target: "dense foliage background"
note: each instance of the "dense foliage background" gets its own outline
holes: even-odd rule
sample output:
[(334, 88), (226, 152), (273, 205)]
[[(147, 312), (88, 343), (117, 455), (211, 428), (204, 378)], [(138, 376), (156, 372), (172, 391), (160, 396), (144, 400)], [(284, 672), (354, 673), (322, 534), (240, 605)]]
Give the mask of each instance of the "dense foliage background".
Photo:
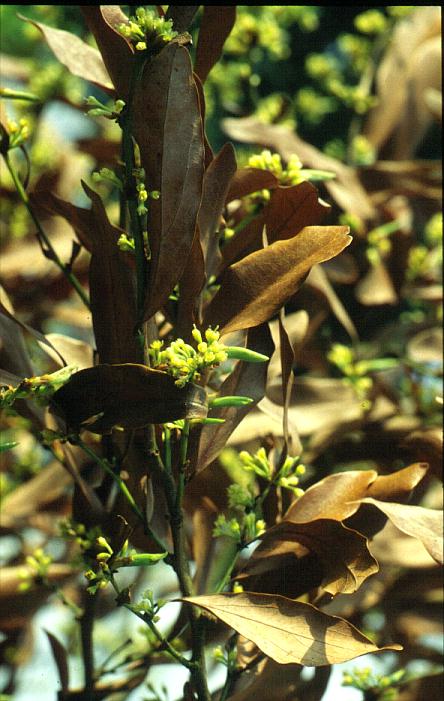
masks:
[[(185, 508), (189, 538), (200, 529), (211, 538), (216, 513), (232, 516), (224, 494), (229, 482), (247, 487), (239, 451), (265, 449), (271, 461), (285, 443), (303, 464), (296, 484), (282, 483), (264, 507), (264, 518), (271, 526), (304, 491), (331, 475), (375, 471), (387, 480), (379, 493), (351, 495), (404, 503), (437, 512), (441, 508), (442, 312), (442, 256), (440, 90), (440, 16), (438, 6), (401, 7), (238, 6), (235, 24), (205, 82), (206, 136), (215, 155), (229, 139), (235, 146), (237, 167), (270, 172), (274, 179), (229, 201), (219, 224), (220, 246), (228, 265), (257, 249), (264, 222), (271, 233), (273, 192), (311, 180), (318, 189), (322, 202), (300, 201), (328, 227), (348, 226), (354, 240), (343, 252), (312, 269), (300, 291), (284, 300), (287, 347), (274, 314), (272, 336), (287, 360), (272, 355), (265, 397), (243, 418), (210, 468), (191, 481)], [(2, 238), (1, 385), (16, 388), (18, 378), (55, 371), (54, 349), (81, 367), (91, 367), (97, 342), (89, 313), (68, 279), (72, 268), (82, 290), (88, 289), (90, 256), (73, 213), (55, 204), (56, 199), (89, 210), (91, 197), (81, 180), (99, 193), (112, 226), (122, 226), (121, 199), (109, 171), (122, 157), (117, 120), (87, 116), (86, 96), (107, 103), (110, 96), (56, 59), (35, 22), (68, 31), (95, 47), (95, 40), (78, 7), (5, 5), (1, 7), (1, 88), (2, 155), (7, 152), (60, 261), (70, 262), (62, 273), (47, 245), (36, 237), (36, 223), (3, 161), (0, 181)], [(64, 692), (68, 663), (71, 690), (83, 685), (82, 648), (78, 624), (89, 605), (77, 549), (83, 534), (69, 532), (68, 518), (82, 523), (78, 495), (73, 507), (73, 480), (59, 445), (44, 441), (36, 427), (43, 411), (6, 402), (3, 417), (1, 546), (3, 570), (1, 629), (3, 699), (25, 699), (31, 677), (37, 698), (56, 698), (56, 665)], [(342, 691), (328, 686), (330, 667), (317, 667), (314, 676), (269, 662), (230, 698), (240, 701), (347, 698), (410, 701), (438, 697), (442, 682), (439, 646), (441, 628), (440, 577), (435, 559), (437, 527), (421, 521), (409, 528), (407, 514), (375, 524), (375, 508), (366, 503), (350, 526), (372, 539), (370, 551), (382, 567), (353, 594), (340, 594), (330, 602), (313, 584), (303, 596), (288, 583), (298, 574), (284, 562), (259, 582), (243, 561), (237, 573), (263, 589), (322, 606), (325, 612), (347, 618), (379, 647), (397, 642), (405, 649), (376, 656), (380, 663), (347, 662)], [(182, 690), (169, 684), (162, 655), (146, 663), (153, 640), (150, 630), (105, 594), (96, 612), (94, 638), (97, 678), (105, 684), (103, 696), (63, 695), (59, 698), (179, 699)], [(149, 586), (158, 598), (175, 598), (178, 587), (168, 567), (162, 563), (147, 576), (141, 571), (134, 586), (139, 593)], [(212, 634), (211, 689), (222, 686), (229, 652), (220, 652), (224, 636), (216, 626)], [(196, 61), (202, 8), (190, 24), (192, 60)], [(178, 299), (172, 295), (160, 327), (166, 335)], [(86, 464), (89, 484), (102, 498), (99, 471)], [(228, 296), (213, 314), (223, 327), (225, 309), (235, 303)], [(161, 625), (181, 637), (174, 612)], [(282, 386), (286, 373), (294, 385), (283, 399)], [(258, 471), (252, 478), (262, 491), (268, 483)], [(211, 296), (220, 280), (209, 278), (206, 291)], [(237, 650), (248, 665), (250, 650)], [(136, 680), (128, 686), (119, 692), (119, 681)]]

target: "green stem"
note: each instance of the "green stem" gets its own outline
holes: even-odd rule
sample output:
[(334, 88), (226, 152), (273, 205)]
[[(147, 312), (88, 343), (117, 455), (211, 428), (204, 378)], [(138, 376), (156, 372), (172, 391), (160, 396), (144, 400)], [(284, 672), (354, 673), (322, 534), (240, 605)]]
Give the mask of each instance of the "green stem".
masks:
[(134, 142), (132, 132), (132, 103), (135, 87), (145, 65), (136, 61), (131, 77), (128, 102), (120, 120), (122, 131), (122, 154), (124, 162), (126, 193), (130, 224), (130, 234), (134, 238), (136, 269), (136, 297), (138, 326), (142, 325), (147, 283), (147, 260), (145, 254), (142, 224), (137, 210), (138, 206), (137, 194), (135, 183), (134, 170), (136, 166), (134, 154)]
[[(163, 635), (152, 620), (148, 615), (137, 610), (129, 603), (125, 603), (122, 605), (143, 621), (151, 630), (161, 645), (161, 648), (168, 652), (174, 659), (191, 671), (193, 667), (192, 662), (180, 654), (169, 642)], [(118, 598), (121, 594), (120, 590), (113, 576), (111, 576), (110, 581)]]
[(237, 545), (227, 565), (224, 573), (215, 589), (215, 593), (220, 593), (225, 587), (230, 578), (230, 577), (239, 555), (239, 549)]
[(85, 698), (93, 698), (95, 680), (94, 669), (94, 656), (93, 633), (94, 619), (97, 597), (96, 593), (92, 595), (84, 589), (83, 598), (83, 613), (80, 619), (80, 626), (81, 640), (82, 656), (84, 671), (84, 688)]
[(171, 474), (172, 463), (171, 446), (171, 430), (166, 426), (164, 426), (164, 448), (165, 456), (164, 461), (165, 469)]
[(9, 152), (5, 152), (3, 156), (12, 179), (16, 188), (18, 195), (25, 206), (33, 222), (37, 229), (38, 236), (50, 252), (51, 259), (56, 264), (73, 287), (86, 307), (90, 309), (90, 302), (81, 284), (75, 275), (60, 259), (53, 247), (51, 242), (38, 219), (30, 203), (29, 198), (11, 161)]
[[(156, 471), (162, 481), (169, 512), (174, 555), (172, 563), (179, 581), (182, 597), (189, 597), (193, 595), (194, 591), (187, 553), (183, 519), (182, 500), (185, 481), (185, 470), (189, 431), (189, 422), (185, 422), (188, 426), (184, 428), (181, 440), (180, 453), (179, 478), (177, 488), (173, 476), (166, 468), (161, 459), (157, 445), (153, 426), (149, 426), (149, 458), (151, 468)], [(189, 617), (192, 641), (192, 659), (188, 666), (197, 695), (198, 701), (210, 701), (211, 696), (207, 684), (204, 651), (205, 646), (204, 635), (204, 621), (198, 608), (190, 605), (189, 610)]]

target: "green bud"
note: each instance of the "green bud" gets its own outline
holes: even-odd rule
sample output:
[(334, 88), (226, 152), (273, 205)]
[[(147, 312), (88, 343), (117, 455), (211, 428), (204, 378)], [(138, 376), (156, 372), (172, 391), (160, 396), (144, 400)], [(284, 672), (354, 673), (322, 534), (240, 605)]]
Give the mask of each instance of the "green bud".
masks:
[(226, 396), (222, 397), (216, 397), (209, 402), (209, 408), (232, 407), (239, 407), (248, 405), (254, 402), (252, 398), (244, 396)]
[(300, 172), (301, 177), (305, 180), (316, 182), (322, 181), (331, 180), (336, 178), (336, 174), (329, 171), (318, 170), (314, 169), (302, 169)]
[(239, 347), (226, 346), (224, 349), (226, 353), (228, 358), (233, 359), (243, 360), (243, 361), (256, 363), (269, 361), (269, 357), (260, 353), (251, 350), (247, 348)]
[(212, 425), (217, 425), (225, 423), (225, 419), (213, 417), (205, 417), (207, 418), (197, 419), (191, 419), (191, 423), (193, 424)]
[(166, 552), (162, 553), (137, 553), (130, 555), (128, 559), (130, 561), (123, 566), (151, 566), (164, 559), (169, 554)]

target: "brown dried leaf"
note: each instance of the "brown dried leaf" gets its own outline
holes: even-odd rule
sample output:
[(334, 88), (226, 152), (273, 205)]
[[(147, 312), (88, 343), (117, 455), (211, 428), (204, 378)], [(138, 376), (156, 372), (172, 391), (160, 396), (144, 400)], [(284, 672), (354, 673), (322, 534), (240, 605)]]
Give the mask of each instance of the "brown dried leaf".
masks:
[(201, 326), (199, 296), (205, 284), (205, 263), (198, 230), (196, 231), (189, 257), (185, 268), (179, 282), (179, 288), (180, 292), (177, 307), (177, 317), (175, 327), (176, 335), (184, 339), (188, 342), (191, 340), (191, 330), (194, 324)]
[(337, 295), (333, 287), (329, 281), (322, 266), (317, 265), (312, 268), (306, 282), (307, 286), (313, 287), (323, 295), (327, 301), (333, 313), (348, 333), (350, 337), (353, 341), (357, 342), (359, 338), (355, 327), (346, 309)]
[(46, 334), (47, 339), (62, 357), (67, 365), (75, 365), (78, 370), (93, 366), (94, 358), (93, 348), (86, 342), (60, 334), (54, 333)]
[(236, 6), (221, 6), (205, 5), (201, 22), (196, 51), (195, 71), (203, 83), (205, 81), (210, 71), (217, 62), (221, 56), (224, 44), (234, 25), (236, 17)]
[(239, 119), (223, 119), (223, 126), (226, 133), (233, 139), (246, 143), (254, 143), (269, 147), (280, 153), (286, 161), (294, 154), (298, 155), (305, 167), (329, 171), (336, 174), (336, 179), (327, 181), (324, 186), (341, 208), (348, 212), (353, 212), (363, 220), (372, 219), (375, 215), (375, 210), (367, 193), (362, 186), (355, 170), (337, 160), (326, 155), (308, 143), (304, 141), (292, 131), (284, 126), (260, 123), (256, 117), (248, 117)]
[(173, 22), (173, 29), (179, 33), (186, 32), (191, 24), (196, 13), (200, 6), (187, 6), (169, 5), (168, 10), (164, 19), (171, 19)]
[(298, 663), (307, 666), (323, 666), (348, 661), (361, 655), (386, 649), (399, 650), (401, 646), (393, 645), (379, 648), (348, 622), (336, 616), (328, 616), (309, 604), (299, 602), (280, 596), (246, 592), (239, 594), (223, 594), (186, 598), (182, 600), (204, 609), (253, 642), (267, 655), (280, 664)]
[[(0, 594), (1, 609), (0, 626), (2, 631), (7, 634), (14, 631), (23, 629), (29, 619), (48, 598), (51, 594), (52, 588), (44, 584), (36, 585), (25, 591), (18, 589), (23, 582), (22, 572), (26, 569), (23, 565), (2, 567)], [(59, 563), (51, 563), (45, 576), (51, 586), (61, 586), (78, 573), (72, 567)]]
[[(248, 254), (262, 247), (262, 231), (265, 224), (268, 243), (293, 237), (305, 227), (319, 224), (329, 211), (330, 207), (319, 199), (317, 190), (309, 182), (303, 182), (298, 185), (289, 187), (276, 184), (272, 188), (270, 200), (259, 215), (245, 228), (225, 245), (223, 249), (223, 258), (225, 265), (231, 264)], [(267, 174), (267, 171), (258, 171), (250, 178), (250, 182), (260, 181), (257, 173)], [(264, 177), (262, 187), (268, 187)], [(241, 181), (240, 185), (245, 184)], [(255, 169), (246, 169), (252, 171)]]
[(368, 497), (360, 500), (361, 503), (371, 504), (376, 507), (386, 515), (398, 529), (411, 536), (419, 540), (425, 547), (436, 562), (443, 564), (444, 560), (443, 555), (443, 515), (442, 511), (435, 510), (413, 505), (407, 505), (384, 501), (379, 500)]
[(46, 505), (59, 497), (72, 480), (66, 470), (59, 463), (54, 462), (42, 469), (38, 474), (16, 488), (2, 499), (1, 518), (1, 525), (5, 528), (15, 528), (23, 526), (32, 514), (36, 513)]
[(2, 301), (0, 304), (0, 355), (4, 369), (22, 378), (34, 375), (29, 353), (25, 343), (24, 332), (25, 330), (7, 307), (2, 303), (4, 302), (9, 305), (9, 301), (2, 287), (0, 290), (0, 297)]
[(398, 501), (405, 502), (409, 497), (411, 492), (427, 474), (428, 465), (422, 462), (416, 463), (393, 473), (386, 475), (378, 475), (377, 479), (369, 485), (365, 496), (386, 501)]
[(402, 446), (408, 450), (413, 459), (421, 459), (427, 461), (430, 467), (431, 472), (440, 480), (442, 480), (443, 448), (443, 430), (439, 427), (432, 427), (430, 428), (417, 430), (410, 433), (403, 439)]
[(83, 5), (79, 7), (96, 41), (105, 65), (119, 98), (128, 100), (130, 82), (129, 78), (133, 70), (133, 52), (125, 38), (113, 28), (128, 19), (118, 6)]
[(355, 294), (358, 301), (362, 304), (368, 306), (389, 304), (393, 305), (397, 303), (398, 299), (392, 280), (383, 262), (382, 261), (374, 265), (371, 265), (366, 275), (357, 284), (355, 288)]
[(66, 649), (58, 639), (57, 637), (50, 632), (45, 630), (47, 636), (50, 644), (55, 663), (57, 667), (62, 695), (68, 692), (69, 686), (69, 679), (68, 656)]
[(31, 203), (36, 207), (46, 212), (63, 217), (72, 227), (77, 235), (80, 242), (90, 253), (92, 250), (92, 240), (91, 233), (93, 230), (93, 224), (91, 211), (77, 206), (58, 197), (51, 192), (39, 190), (30, 194)]
[(370, 551), (382, 567), (382, 571), (388, 565), (393, 567), (414, 569), (425, 569), (436, 565), (433, 559), (426, 550), (418, 541), (399, 530), (391, 521), (388, 521), (384, 527), (371, 541), (369, 545)]
[(441, 22), (440, 11), (437, 6), (416, 8), (413, 14), (396, 25), (393, 35), (377, 71), (376, 82), (378, 101), (376, 106), (369, 114), (364, 133), (377, 150), (384, 148), (384, 155), (398, 159), (406, 159), (413, 155), (427, 128), (433, 119), (425, 99), (428, 90), (432, 89), (441, 90)]
[(265, 211), (265, 222), (267, 229), (267, 236), (269, 243), (279, 240), (290, 238), (306, 226), (319, 224), (332, 208), (319, 198), (317, 189), (310, 182), (303, 182), (297, 185), (289, 187), (280, 186), (272, 191), (270, 199)]
[(370, 470), (368, 471), (349, 471), (330, 475), (309, 488), (301, 497), (290, 506), (284, 519), (300, 523), (311, 521), (317, 518), (333, 518), (341, 521), (356, 512), (356, 504), (351, 503), (362, 497), (356, 495), (364, 495), (368, 487), (377, 477), (377, 472)]
[[(411, 491), (423, 478), (427, 471), (427, 466), (422, 463), (418, 463), (386, 476), (378, 476), (374, 470), (342, 472), (330, 475), (311, 487), (296, 501), (292, 504), (285, 515), (285, 519), (294, 522), (304, 522), (311, 521), (317, 518), (328, 518), (341, 521), (350, 517), (359, 509), (359, 501), (367, 496), (385, 500), (403, 500), (407, 499)], [(361, 530), (354, 525), (355, 530)]]
[(91, 219), (92, 254), (89, 271), (91, 308), (94, 331), (100, 362), (107, 363), (137, 362), (141, 360), (142, 352), (135, 335), (136, 319), (135, 297), (132, 272), (126, 263), (125, 257), (116, 245), (121, 231), (110, 224), (100, 196), (83, 182), (84, 190), (92, 202)]
[(267, 531), (258, 547), (254, 552), (244, 571), (248, 575), (257, 574), (275, 569), (281, 555), (291, 555), (297, 559), (305, 554), (305, 549), (316, 554), (320, 561), (322, 576), (321, 587), (333, 596), (342, 593), (349, 594), (355, 592), (367, 578), (378, 571), (378, 564), (368, 550), (366, 538), (359, 533), (346, 527), (342, 523), (329, 519), (322, 518), (306, 523), (295, 523), (285, 520)]
[[(224, 419), (224, 424), (208, 425), (204, 427), (201, 434), (197, 467), (198, 471), (202, 470), (214, 460), (225, 445), (229, 437), (236, 427), (255, 405), (264, 396), (266, 383), (268, 363), (255, 364), (241, 361), (235, 369), (224, 382), (218, 392), (218, 396), (247, 396), (253, 399), (253, 403), (243, 407), (236, 407), (222, 408), (211, 412), (211, 417)], [(251, 329), (247, 337), (247, 348), (271, 357), (274, 347), (268, 325)]]
[(20, 18), (38, 28), (43, 35), (48, 45), (58, 60), (74, 75), (82, 78), (98, 86), (108, 92), (113, 90), (113, 86), (111, 82), (110, 77), (101, 56), (100, 52), (87, 44), (78, 37), (65, 30), (57, 29), (19, 15)]
[(180, 389), (175, 384), (174, 378), (163, 372), (138, 364), (120, 364), (113, 365), (101, 364), (74, 374), (68, 382), (53, 395), (54, 412), (61, 412), (69, 427), (77, 429), (89, 419), (96, 417), (94, 423), (87, 424), (89, 429), (98, 433), (108, 433), (115, 424), (130, 429), (140, 428), (150, 423), (163, 423), (181, 418), (204, 418), (207, 411), (205, 390), (192, 383)]
[(288, 412), (291, 399), (291, 393), (294, 382), (293, 365), (295, 362), (295, 354), (289, 338), (285, 324), (285, 316), (283, 308), (278, 319), (279, 337), (279, 345), (282, 376), (281, 374), (282, 390), (283, 417), (282, 418), (286, 454), (294, 457), (301, 454), (302, 448), (301, 442), (296, 430), (292, 425), (289, 420)]
[(136, 87), (134, 98), (134, 135), (140, 148), (141, 158), (150, 190), (155, 189), (161, 192), (160, 200), (151, 202), (148, 227), (152, 255), (144, 318), (148, 319), (164, 304), (183, 272), (192, 246), (202, 192), (204, 148), (199, 98), (188, 52), (185, 48), (175, 43), (170, 43), (146, 66)]
[[(63, 359), (57, 350), (46, 336), (18, 319), (6, 305), (10, 307), (9, 301), (2, 287), (0, 289), (0, 328), (2, 344), (2, 349), (9, 361), (6, 369), (15, 374), (19, 374), (23, 377), (30, 376), (34, 374), (29, 354), (24, 343), (24, 338), (27, 337), (38, 344), (48, 357), (52, 359), (57, 358), (56, 364), (59, 368), (63, 363)], [(23, 373), (18, 373), (20, 367), (26, 371)], [(19, 328), (24, 333), (20, 333)]]
[(418, 363), (436, 363), (438, 366), (442, 364), (443, 350), (443, 329), (439, 327), (434, 327), (415, 334), (409, 341), (407, 345), (407, 354), (410, 359)]
[(207, 276), (214, 274), (219, 261), (219, 240), (218, 231), (229, 185), (236, 170), (236, 159), (233, 146), (227, 143), (212, 161), (204, 173), (202, 200), (198, 217), (200, 236), (206, 264), (205, 267)]
[(274, 189), (278, 187), (279, 182), (276, 176), (269, 171), (250, 167), (245, 167), (237, 170), (232, 179), (230, 185), (226, 198), (226, 203), (239, 199), (247, 195), (263, 189)]
[(206, 316), (206, 324), (218, 324), (224, 333), (255, 326), (268, 320), (277, 312), (300, 287), (312, 266), (336, 255), (350, 243), (351, 237), (347, 235), (348, 227), (306, 227), (291, 239), (284, 241), (277, 241), (265, 249), (253, 253), (227, 269), (222, 276), (220, 288), (207, 309)]

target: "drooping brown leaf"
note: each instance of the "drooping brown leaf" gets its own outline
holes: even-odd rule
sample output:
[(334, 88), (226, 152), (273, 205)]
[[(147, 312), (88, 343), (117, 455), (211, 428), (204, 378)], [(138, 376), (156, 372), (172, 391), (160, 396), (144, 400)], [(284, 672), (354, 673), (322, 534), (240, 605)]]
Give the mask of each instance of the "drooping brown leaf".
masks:
[(188, 30), (199, 7), (200, 6), (169, 5), (165, 18), (167, 20), (172, 20), (174, 30), (180, 33), (185, 32)]
[(369, 545), (371, 552), (379, 563), (383, 571), (386, 566), (413, 569), (425, 569), (435, 566), (435, 562), (431, 556), (423, 546), (415, 539), (402, 532), (389, 520), (388, 520), (384, 527), (371, 541)]
[(68, 692), (69, 686), (69, 679), (68, 656), (67, 652), (65, 648), (55, 635), (48, 631), (45, 631), (51, 647), (53, 657), (57, 667), (62, 695)]
[(443, 353), (443, 329), (437, 326), (419, 332), (410, 339), (407, 345), (407, 354), (410, 359), (417, 363), (434, 363), (441, 364)]
[(347, 661), (368, 653), (387, 649), (396, 650), (402, 649), (397, 644), (379, 648), (348, 622), (336, 616), (328, 616), (309, 604), (299, 602), (280, 596), (245, 592), (240, 594), (222, 594), (187, 598), (183, 600), (209, 612), (254, 643), (267, 655), (280, 664), (298, 663), (307, 666), (323, 666)]
[(199, 102), (199, 106), (201, 118), (203, 129), (204, 151), (204, 168), (207, 169), (212, 161), (214, 156), (213, 151), (208, 140), (205, 128), (206, 121), (205, 117), (206, 113), (205, 97), (203, 85), (198, 75), (193, 72), (193, 76), (196, 86), (198, 94)]
[(150, 233), (150, 244), (152, 255), (144, 318), (148, 319), (161, 308), (181, 276), (192, 246), (202, 192), (204, 148), (199, 99), (188, 52), (185, 48), (175, 43), (170, 43), (146, 66), (136, 86), (133, 104), (134, 135), (140, 148), (141, 160), (146, 173), (146, 181), (148, 189), (161, 191), (160, 199), (150, 204), (148, 229)]
[(204, 175), (202, 199), (198, 217), (200, 236), (206, 264), (205, 268), (208, 277), (215, 273), (219, 257), (219, 238), (218, 233), (220, 226), (220, 222), (228, 188), (236, 169), (236, 159), (233, 146), (227, 143), (215, 157), (206, 170)]
[(90, 30), (93, 34), (107, 70), (117, 93), (118, 97), (126, 101), (128, 99), (130, 83), (129, 77), (133, 70), (133, 53), (131, 47), (124, 37), (115, 30), (116, 26), (125, 22), (127, 18), (118, 6), (82, 5), (80, 8)]
[(227, 269), (221, 278), (221, 286), (207, 309), (206, 316), (206, 324), (218, 324), (224, 333), (254, 326), (269, 320), (290, 298), (300, 287), (312, 266), (335, 256), (350, 243), (351, 237), (347, 235), (348, 227), (306, 227), (291, 239), (284, 241), (277, 241), (264, 249), (253, 253)]
[(100, 362), (107, 363), (137, 362), (141, 360), (141, 350), (135, 335), (136, 320), (135, 297), (132, 272), (126, 263), (125, 258), (116, 243), (121, 232), (110, 224), (100, 196), (83, 182), (84, 190), (92, 202), (91, 219), (93, 227), (91, 231), (92, 245), (92, 254), (89, 271), (91, 311), (96, 344)]
[(201, 313), (199, 301), (199, 295), (205, 284), (205, 262), (199, 235), (199, 231), (197, 229), (193, 242), (189, 257), (185, 268), (179, 282), (179, 288), (180, 292), (177, 307), (177, 315), (175, 327), (176, 335), (184, 339), (188, 342), (191, 340), (191, 330), (194, 324), (201, 326)]
[(50, 27), (40, 22), (23, 17), (20, 18), (38, 28), (43, 35), (48, 45), (58, 60), (74, 75), (82, 78), (98, 86), (108, 92), (113, 92), (113, 87), (109, 75), (101, 56), (100, 52), (96, 49), (90, 46), (78, 37), (67, 31)]
[(397, 303), (398, 298), (391, 279), (386, 267), (382, 261), (373, 265), (371, 265), (366, 275), (357, 284), (355, 290), (356, 297), (361, 304), (369, 306), (389, 304), (393, 305)]
[(1, 520), (2, 527), (7, 528), (22, 527), (33, 513), (36, 513), (46, 505), (59, 497), (71, 482), (71, 478), (65, 469), (58, 463), (54, 462), (45, 467), (36, 475), (16, 488), (2, 499)]
[(442, 480), (443, 448), (443, 430), (439, 427), (432, 427), (422, 430), (418, 430), (408, 434), (403, 440), (402, 445), (411, 455), (411, 459), (423, 459), (429, 464), (431, 472), (439, 479)]
[(332, 208), (320, 199), (316, 189), (310, 182), (303, 182), (297, 185), (288, 187), (281, 186), (273, 190), (268, 204), (265, 211), (265, 222), (267, 229), (267, 236), (269, 243), (289, 238), (306, 226), (320, 223)]
[(236, 6), (225, 6), (205, 5), (201, 22), (196, 51), (195, 71), (203, 83), (214, 65), (215, 65), (221, 56), (224, 44), (234, 25), (236, 16)]
[(84, 369), (93, 365), (94, 359), (94, 354), (92, 346), (85, 342), (62, 334), (52, 333), (46, 335), (47, 339), (57, 351), (60, 365), (60, 355), (67, 365), (75, 365), (78, 370)]
[[(17, 630), (22, 630), (29, 619), (48, 598), (51, 593), (51, 587), (46, 584), (37, 584), (25, 591), (20, 591), (20, 586), (23, 582), (22, 572), (29, 570), (22, 565), (2, 567), (0, 594), (1, 611), (0, 620), (1, 630), (7, 635)], [(60, 563), (51, 563), (45, 576), (50, 585), (61, 586), (78, 573), (71, 566)]]
[(378, 500), (369, 497), (361, 500), (361, 503), (371, 504), (376, 507), (386, 515), (398, 529), (420, 541), (437, 563), (443, 564), (443, 512), (414, 505), (408, 505)]
[(285, 319), (284, 310), (282, 309), (278, 320), (279, 336), (279, 347), (280, 351), (282, 392), (283, 418), (283, 432), (285, 444), (285, 453), (293, 457), (301, 454), (302, 447), (298, 433), (291, 429), (291, 424), (289, 420), (288, 411), (291, 398), (291, 394), (294, 381), (293, 366), (295, 362), (295, 354), (288, 335), (285, 325)]
[(354, 342), (358, 341), (358, 334), (351, 318), (329, 281), (327, 276), (322, 266), (314, 266), (311, 270), (306, 282), (307, 285), (315, 288), (325, 297), (333, 313)]
[(412, 156), (433, 118), (424, 98), (429, 88), (441, 90), (441, 23), (440, 10), (436, 5), (416, 8), (413, 14), (396, 25), (393, 35), (377, 71), (376, 84), (378, 103), (369, 113), (364, 133), (377, 150), (384, 149), (384, 156), (396, 159), (406, 159)]
[(414, 464), (390, 474), (386, 475), (378, 475), (377, 479), (369, 485), (365, 496), (384, 501), (391, 501), (406, 502), (412, 491), (421, 481), (427, 473), (428, 465), (422, 462)]
[[(225, 407), (211, 412), (211, 417), (224, 419), (224, 424), (208, 425), (203, 428), (200, 439), (197, 467), (198, 471), (202, 470), (214, 460), (227, 442), (230, 435), (257, 402), (264, 396), (266, 383), (268, 363), (264, 362), (258, 365), (254, 363), (240, 362), (235, 370), (228, 377), (221, 386), (218, 396), (247, 396), (253, 399), (253, 403), (243, 407)], [(268, 325), (264, 325), (251, 329), (247, 336), (247, 348), (271, 357), (274, 347)]]
[(0, 305), (0, 355), (4, 369), (22, 378), (31, 376), (34, 374), (29, 353), (26, 347), (24, 336), (23, 329), (10, 310), (3, 303), (10, 303), (2, 287), (0, 293), (1, 300)]
[[(50, 359), (55, 361), (56, 369), (64, 364), (63, 358), (47, 337), (43, 334), (17, 318), (12, 311), (6, 294), (2, 288), (0, 288), (0, 329), (2, 345), (1, 349), (8, 359), (8, 366), (6, 369), (22, 377), (33, 376), (34, 373), (32, 369), (31, 359), (24, 343), (24, 338), (28, 338), (37, 343)], [(24, 372), (19, 372), (19, 370), (24, 370)]]
[(238, 168), (231, 181), (229, 189), (226, 198), (226, 204), (236, 199), (239, 199), (247, 195), (263, 189), (274, 189), (278, 187), (279, 182), (276, 176), (270, 171), (250, 167)]
[[(346, 527), (342, 523), (329, 519), (322, 518), (305, 523), (295, 523), (285, 520), (267, 531), (244, 570), (245, 574), (249, 576), (271, 571), (278, 566), (282, 556), (292, 555), (295, 559), (303, 556), (307, 550), (316, 554), (320, 562), (322, 577), (321, 586), (327, 592), (333, 595), (344, 593), (350, 594), (356, 591), (367, 578), (378, 571), (378, 564), (368, 550), (366, 538), (359, 533)], [(313, 586), (317, 586), (317, 582), (313, 582)], [(285, 590), (280, 593), (288, 594)]]
[(138, 364), (101, 364), (74, 374), (68, 382), (53, 395), (54, 412), (61, 412), (69, 427), (77, 429), (89, 419), (96, 418), (93, 423), (88, 424), (89, 429), (98, 433), (108, 433), (115, 424), (130, 429), (140, 428), (150, 423), (163, 423), (181, 418), (202, 418), (206, 416), (206, 395), (204, 389), (193, 384), (180, 388), (175, 385), (174, 378), (163, 372)]
[(308, 682), (301, 679), (302, 666), (289, 664), (283, 666), (275, 662), (270, 658), (265, 658), (252, 669), (247, 669), (241, 676), (235, 687), (235, 693), (230, 697), (230, 701), (294, 701), (301, 698), (305, 701), (320, 701), (325, 690), (331, 673), (331, 667), (320, 667), (315, 669), (315, 675)]
[(375, 215), (375, 210), (368, 195), (361, 184), (355, 170), (335, 159), (324, 154), (313, 146), (303, 140), (289, 128), (283, 126), (270, 124), (262, 124), (255, 116), (238, 119), (223, 119), (223, 126), (226, 133), (235, 140), (247, 143), (254, 143), (269, 147), (279, 152), (284, 159), (288, 160), (294, 154), (298, 155), (305, 167), (329, 171), (336, 174), (336, 179), (326, 181), (325, 186), (334, 200), (346, 211), (354, 213), (362, 219), (372, 219)]
[(378, 476), (374, 470), (342, 472), (330, 475), (311, 487), (296, 501), (292, 504), (285, 515), (285, 519), (299, 523), (313, 520), (317, 518), (328, 518), (341, 521), (350, 517), (356, 512), (359, 505), (358, 500), (368, 496), (383, 500), (406, 500), (412, 490), (423, 478), (427, 471), (427, 466), (422, 463), (418, 463), (386, 476)]
[(77, 235), (80, 242), (90, 253), (92, 250), (92, 238), (93, 224), (91, 211), (68, 202), (58, 197), (51, 192), (38, 190), (30, 194), (30, 200), (34, 207), (49, 213), (63, 217), (72, 227)]
[[(291, 238), (305, 227), (319, 225), (329, 211), (330, 207), (319, 199), (317, 190), (307, 181), (294, 186), (280, 186), (277, 182), (274, 187), (266, 186), (265, 179), (262, 187), (271, 189), (270, 200), (264, 208), (252, 222), (223, 247), (223, 257), (225, 265), (231, 264), (248, 254), (262, 247), (262, 231), (265, 224), (268, 243)], [(267, 171), (256, 171), (249, 181), (255, 182), (259, 180), (257, 173), (267, 173)], [(240, 185), (248, 183), (248, 178), (245, 183), (241, 181)]]

